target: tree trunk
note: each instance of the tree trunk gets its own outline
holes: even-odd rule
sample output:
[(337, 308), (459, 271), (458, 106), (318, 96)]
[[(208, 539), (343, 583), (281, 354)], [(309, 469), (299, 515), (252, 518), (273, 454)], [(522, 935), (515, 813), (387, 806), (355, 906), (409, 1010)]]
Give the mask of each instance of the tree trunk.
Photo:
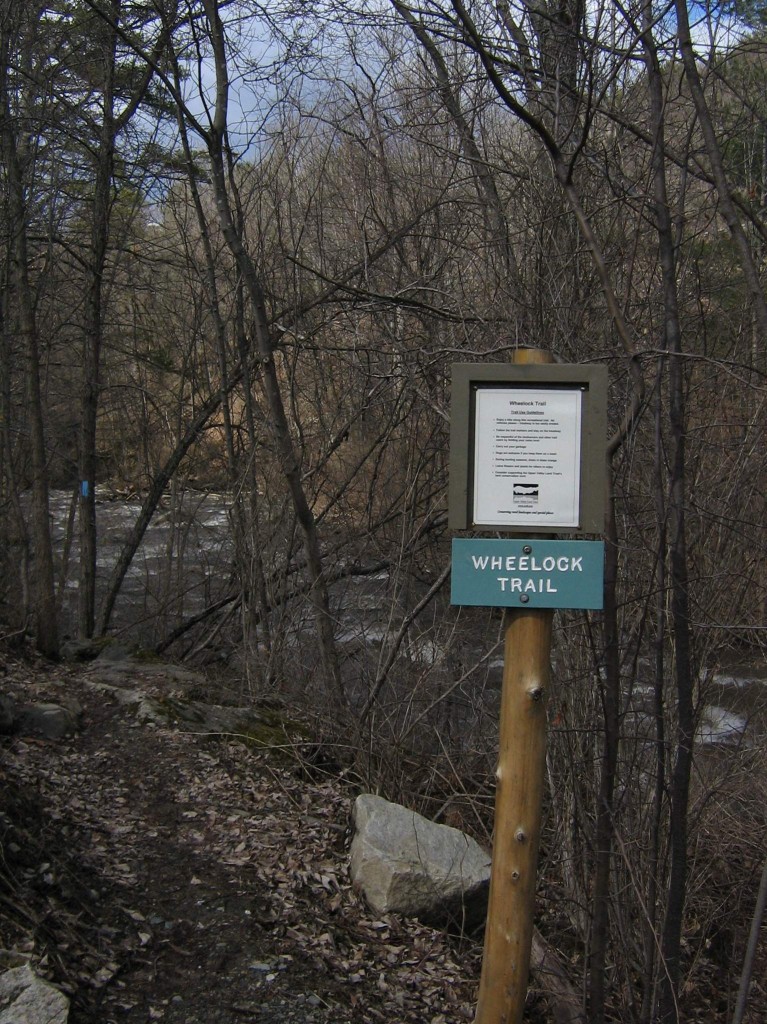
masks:
[(263, 290), (257, 271), (233, 220), (228, 193), (224, 154), (227, 127), (228, 77), (223, 26), (214, 0), (203, 0), (209, 27), (216, 71), (216, 98), (214, 119), (206, 138), (211, 167), (212, 185), (222, 233), (240, 271), (249, 301), (261, 371), (262, 383), (270, 415), (269, 425), (302, 534), (309, 573), (323, 675), (327, 691), (346, 705), (334, 637), (334, 625), (330, 610), (316, 523), (302, 484), (300, 464), (291, 436), (276, 367), (273, 341), (269, 327)]
[(59, 644), (55, 596), (54, 566), (49, 517), (49, 490), (43, 404), (41, 391), (39, 341), (28, 272), (27, 219), (24, 196), (24, 184), (8, 90), (10, 34), (15, 27), (11, 22), (12, 12), (20, 15), (24, 5), (12, 4), (6, 9), (0, 42), (0, 109), (2, 113), (2, 148), (6, 179), (9, 223), (11, 278), (15, 285), (19, 334), (23, 342), (26, 359), (26, 393), (30, 427), (32, 498), (33, 587), (36, 624), (36, 642), (38, 650), (47, 657), (58, 658)]
[(97, 550), (95, 489), (97, 472), (96, 461), (97, 423), (101, 350), (103, 330), (102, 315), (103, 279), (108, 243), (115, 142), (115, 128), (113, 110), (116, 49), (116, 30), (113, 25), (119, 15), (120, 0), (112, 0), (111, 20), (97, 23), (104, 36), (102, 51), (103, 67), (102, 99), (103, 111), (99, 142), (95, 160), (89, 277), (85, 300), (83, 348), (83, 373), (80, 418), (79, 457), (79, 534), (80, 544), (78, 606), (78, 633), (81, 638), (91, 638), (94, 630)]
[(590, 1024), (601, 1024), (605, 1021), (607, 953), (610, 945), (610, 884), (614, 831), (614, 797), (619, 745), (620, 670), (620, 641), (617, 599), (618, 565), (618, 543), (611, 469), (608, 465), (608, 483), (603, 616), (605, 680), (602, 686), (602, 705), (604, 733), (596, 814), (594, 869), (592, 889), (592, 912), (588, 1000)]
[(676, 751), (670, 786), (670, 818), (671, 860), (666, 909), (661, 942), (661, 953), (664, 965), (659, 988), (659, 1019), (665, 1024), (678, 1021), (677, 995), (679, 990), (681, 941), (687, 878), (687, 819), (693, 743), (693, 676), (689, 614), (688, 577), (685, 520), (686, 487), (684, 386), (682, 360), (682, 339), (678, 304), (676, 254), (667, 192), (662, 74), (649, 28), (651, 17), (646, 13), (648, 29), (643, 36), (650, 93), (651, 116), (655, 143), (651, 154), (654, 207), (662, 281), (664, 349), (669, 353), (669, 420), (671, 440), (671, 472), (669, 481), (668, 530), (670, 554), (671, 612), (675, 651), (676, 708), (677, 712)]

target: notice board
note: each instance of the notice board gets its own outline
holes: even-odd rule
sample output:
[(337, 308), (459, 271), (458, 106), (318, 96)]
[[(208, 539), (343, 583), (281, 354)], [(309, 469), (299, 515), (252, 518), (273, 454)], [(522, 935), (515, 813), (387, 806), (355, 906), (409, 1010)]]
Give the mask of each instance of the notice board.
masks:
[(600, 533), (603, 528), (606, 421), (606, 368), (599, 366), (556, 364), (454, 364), (452, 378), (449, 525), (452, 529), (492, 530), (523, 535), (541, 533)]

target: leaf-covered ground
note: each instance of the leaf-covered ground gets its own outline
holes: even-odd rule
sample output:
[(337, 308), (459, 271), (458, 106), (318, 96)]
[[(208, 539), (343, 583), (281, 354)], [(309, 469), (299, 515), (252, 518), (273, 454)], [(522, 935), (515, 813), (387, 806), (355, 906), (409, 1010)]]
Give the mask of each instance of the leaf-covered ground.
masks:
[[(249, 1024), (456, 1024), (472, 1020), (481, 955), (478, 942), (457, 939), (400, 918), (377, 919), (352, 889), (348, 875), (351, 807), (357, 790), (335, 765), (318, 763), (305, 736), (285, 737), (268, 713), (246, 743), (231, 707), (200, 713), (196, 698), (216, 696), (202, 678), (170, 666), (98, 660), (88, 665), (53, 665), (30, 658), (10, 658), (0, 651), (0, 692), (22, 702), (54, 702), (82, 710), (80, 730), (68, 740), (48, 741), (30, 736), (0, 736), (0, 971), (26, 961), (72, 996), (71, 1024)], [(694, 889), (686, 938), (691, 967), (683, 993), (685, 1021), (715, 1024), (731, 1019), (731, 1000), (740, 965), (731, 955), (734, 934), (743, 948), (755, 896), (754, 882), (739, 914), (718, 915), (729, 938), (721, 950), (698, 920), (701, 894)], [(762, 824), (743, 825), (764, 811), (753, 774), (742, 798), (727, 797), (739, 827), (724, 830), (717, 812), (697, 855), (716, 867), (722, 893), (738, 892), (734, 878), (721, 879), (723, 863), (736, 873)], [(762, 950), (754, 970), (747, 1024), (761, 1020), (767, 965)], [(543, 1000), (530, 990), (527, 1021), (551, 1021)], [(762, 859), (752, 849), (749, 876), (757, 881)], [(556, 900), (542, 900), (542, 908), (556, 909)], [(705, 897), (717, 895), (709, 881)]]
[[(275, 751), (260, 751), (233, 738), (192, 735), (173, 722), (145, 723), (115, 689), (98, 688), (98, 670), (91, 666), (53, 666), (40, 662), (9, 660), (0, 687), (19, 701), (76, 701), (82, 709), (82, 728), (73, 738), (50, 742), (27, 737), (0, 737), (0, 968), (18, 963), (21, 955), (72, 995), (71, 1024), (145, 1024), (148, 1020), (182, 1024), (398, 1022), (451, 1024), (471, 1019), (481, 950), (409, 921), (375, 919), (351, 887), (347, 869), (352, 788), (335, 776), (309, 778), (300, 765)], [(178, 696), (178, 676), (133, 667), (129, 683), (152, 697)]]

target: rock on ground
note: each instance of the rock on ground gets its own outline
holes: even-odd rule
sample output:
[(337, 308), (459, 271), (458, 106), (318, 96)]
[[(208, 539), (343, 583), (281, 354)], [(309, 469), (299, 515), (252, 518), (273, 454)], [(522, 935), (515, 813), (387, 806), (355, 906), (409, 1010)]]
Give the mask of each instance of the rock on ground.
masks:
[(361, 794), (355, 802), (355, 835), (351, 850), (351, 873), (353, 882), (363, 893), (369, 905), (379, 914), (394, 912), (418, 918), (427, 923), (452, 923), (470, 929), (483, 921), (486, 913), (490, 873), (490, 856), (472, 839), (457, 829), (431, 822), (415, 812), (371, 794)]
[(55, 987), (37, 976), (28, 965), (9, 970), (0, 976), (0, 1024), (67, 1024), (69, 1009), (69, 999)]

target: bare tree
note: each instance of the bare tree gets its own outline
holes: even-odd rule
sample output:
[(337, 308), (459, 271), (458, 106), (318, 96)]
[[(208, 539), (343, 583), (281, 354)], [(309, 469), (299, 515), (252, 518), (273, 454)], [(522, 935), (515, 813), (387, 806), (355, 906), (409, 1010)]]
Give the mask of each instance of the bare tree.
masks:
[[(13, 97), (12, 75), (33, 60), (34, 34), (37, 11), (10, 0), (3, 5), (0, 41), (0, 94), (1, 128), (8, 226), (8, 258), (16, 305), (15, 313), (26, 356), (26, 392), (29, 414), (32, 491), (32, 539), (34, 547), (34, 597), (37, 647), (42, 653), (53, 658), (58, 656), (59, 645), (55, 598), (53, 556), (49, 520), (49, 492), (39, 336), (29, 272), (28, 232), (30, 227), (27, 208), (25, 164), (29, 165), (23, 154), (31, 141), (31, 126), (24, 124), (14, 101), (24, 107), (32, 98)], [(12, 314), (6, 305), (5, 318)]]

